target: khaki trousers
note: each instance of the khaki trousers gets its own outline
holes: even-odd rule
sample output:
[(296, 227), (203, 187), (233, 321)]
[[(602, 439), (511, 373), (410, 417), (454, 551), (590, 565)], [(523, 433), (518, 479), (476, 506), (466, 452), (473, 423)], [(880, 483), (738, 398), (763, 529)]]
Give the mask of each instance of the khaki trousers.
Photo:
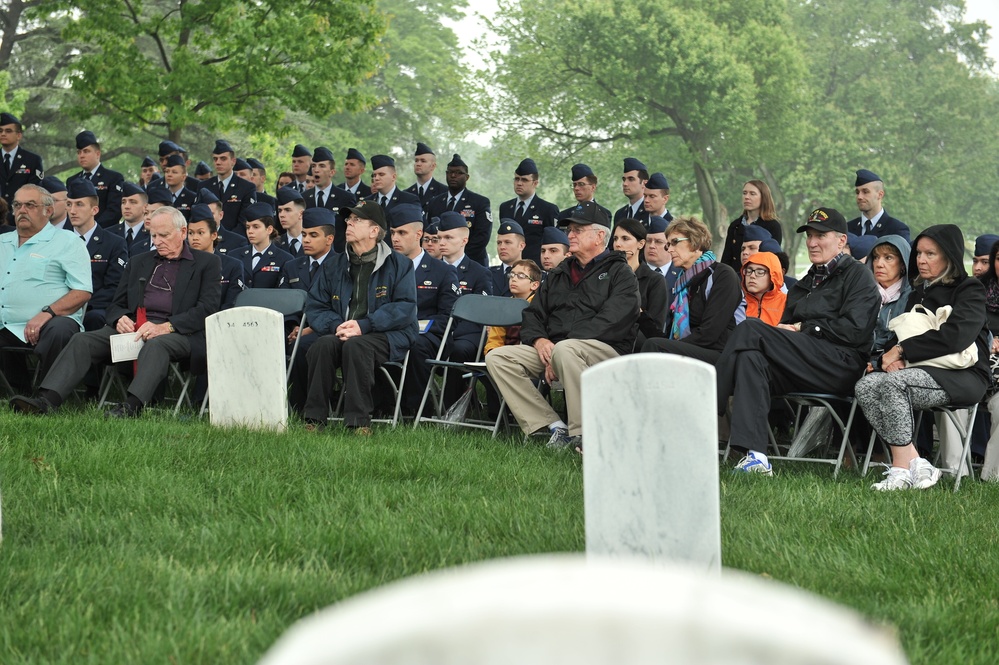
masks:
[[(486, 362), (490, 377), (501, 393), (525, 435), (544, 429), (560, 418), (532, 382), (544, 375), (544, 367), (534, 347), (524, 345), (510, 345), (495, 349), (486, 356)], [(552, 366), (564, 389), (568, 418), (569, 435), (574, 436), (582, 435), (581, 414), (581, 373), (587, 368), (619, 355), (612, 347), (600, 341), (571, 339), (558, 342), (555, 346), (552, 355)]]

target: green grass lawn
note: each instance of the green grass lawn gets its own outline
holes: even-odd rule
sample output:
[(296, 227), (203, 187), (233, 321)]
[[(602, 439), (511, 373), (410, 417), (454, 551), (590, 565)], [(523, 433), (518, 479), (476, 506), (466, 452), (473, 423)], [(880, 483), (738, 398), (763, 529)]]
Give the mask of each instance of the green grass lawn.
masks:
[[(0, 409), (0, 487), (3, 493), (4, 538), (0, 551), (0, 663), (254, 663), (293, 621), (349, 595), (419, 572), (483, 559), (533, 553), (584, 550), (581, 460), (573, 454), (522, 444), (518, 437), (491, 441), (486, 434), (379, 429), (371, 439), (293, 429), (285, 435), (215, 430), (204, 424), (148, 414), (136, 423), (105, 422), (95, 411), (44, 418), (17, 417)], [(721, 476), (722, 536), (724, 565), (756, 572), (818, 593), (896, 627), (912, 663), (995, 663), (999, 652), (999, 559), (996, 555), (999, 486), (967, 482), (956, 496), (945, 479), (942, 487), (922, 493), (875, 494), (851, 471), (833, 481), (829, 469), (782, 468), (774, 479)]]

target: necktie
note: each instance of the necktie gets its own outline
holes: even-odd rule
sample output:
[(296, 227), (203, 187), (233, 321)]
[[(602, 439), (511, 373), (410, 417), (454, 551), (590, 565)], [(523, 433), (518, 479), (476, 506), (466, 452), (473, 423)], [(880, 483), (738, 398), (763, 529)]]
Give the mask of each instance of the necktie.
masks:
[(126, 235), (126, 242), (129, 247), (130, 247), (133, 241), (134, 237), (133, 233), (133, 229), (129, 227), (127, 230)]
[(380, 205), (384, 211), (385, 207), (386, 209), (387, 201), (387, 197), (383, 194), (380, 198)]
[(422, 185), (418, 188), (419, 195), (418, 193), (420, 199), (423, 200), (425, 193), (425, 187), (426, 186)]
[(454, 211), (456, 205), (457, 199), (453, 196), (449, 198), (448, 209), (450, 211)]
[(219, 180), (217, 187), (217, 192), (220, 199), (221, 200), (223, 199), (224, 193), (225, 188), (223, 180)]
[(81, 235), (80, 234), (79, 238), (85, 242), (86, 242), (86, 240), (85, 236)]
[(9, 175), (11, 168), (11, 157), (8, 152), (4, 157), (4, 163), (5, 173)]
[(656, 270), (654, 271), (660, 275), (662, 275), (664, 274), (662, 271), (661, 267), (657, 267), (653, 270)]
[(251, 263), (251, 269), (255, 270), (262, 256), (261, 252), (254, 252)]
[(293, 255), (297, 255), (299, 242), (297, 238), (293, 238), (290, 242), (291, 252)]
[(515, 215), (515, 219), (522, 220), (524, 214), (525, 208), (523, 201), (519, 201), (517, 207)]
[(317, 207), (321, 207), (320, 208), (324, 207), (324, 195), (322, 190), (317, 191)]
[(309, 275), (310, 273), (310, 281), (314, 279), (320, 265), (318, 261), (312, 261), (312, 266), (311, 264)]
[(865, 221), (864, 234), (865, 235), (870, 234), (872, 229), (872, 223), (869, 219)]
[(92, 175), (91, 173), (87, 172), (84, 173), (84, 177), (87, 181), (91, 181)]

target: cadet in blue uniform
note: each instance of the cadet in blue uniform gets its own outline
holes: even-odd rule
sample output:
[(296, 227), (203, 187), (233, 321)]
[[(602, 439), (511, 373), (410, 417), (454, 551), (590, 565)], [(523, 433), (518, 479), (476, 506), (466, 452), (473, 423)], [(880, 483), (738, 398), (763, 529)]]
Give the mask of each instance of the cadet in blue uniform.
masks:
[(136, 250), (148, 251), (151, 244), (148, 232), (145, 227), (145, 221), (148, 198), (147, 191), (138, 185), (126, 181), (122, 186), (121, 221), (117, 224), (106, 229), (111, 233), (123, 238), (128, 256), (132, 256)]
[(91, 182), (81, 179), (70, 184), (67, 194), (68, 198), (69, 230), (85, 241), (90, 258), (93, 291), (83, 321), (85, 330), (97, 330), (105, 325), (105, 311), (110, 304), (123, 274), (128, 258), (124, 239), (96, 225), (95, 216), (99, 208), (96, 189)]
[(609, 209), (597, 203), (594, 197), (598, 184), (598, 179), (590, 167), (582, 163), (574, 164), (571, 170), (572, 190), (577, 203), (560, 212), (559, 219), (560, 225), (567, 225), (566, 221), (576, 210), (578, 205), (591, 201), (595, 203), (598, 209), (604, 211), (610, 220), (611, 216)]
[(162, 174), (156, 161), (152, 157), (147, 155), (143, 159), (140, 165), (140, 172), (139, 185), (144, 189), (148, 187), (153, 181), (162, 178)]
[(635, 219), (643, 223), (647, 231), (649, 215), (644, 206), (644, 197), (645, 185), (650, 177), (646, 165), (636, 158), (630, 157), (624, 159), (624, 170), (622, 178), (622, 192), (628, 199), (628, 204), (615, 211), (613, 220), (615, 224), (624, 219)]
[(59, 228), (63, 228), (68, 223), (67, 206), (67, 189), (63, 183), (57, 178), (53, 176), (45, 176), (39, 185), (51, 195), (53, 199), (52, 211), (49, 217), (49, 223)]
[(644, 188), (645, 196), (643, 205), (649, 216), (642, 222), (649, 230), (652, 217), (660, 217), (668, 223), (672, 221), (673, 217), (667, 208), (670, 192), (668, 181), (660, 171), (651, 175)]
[(277, 216), (279, 224), (278, 228), (284, 230), (274, 240), (273, 244), (297, 258), (303, 255), (303, 214), (306, 209), (306, 202), (302, 194), (291, 187), (281, 187), (277, 193)]
[(233, 170), (235, 166), (235, 151), (229, 143), (223, 140), (217, 140), (212, 153), (212, 157), (217, 175), (202, 182), (201, 189), (211, 189), (222, 204), (223, 215), (221, 226), (227, 230), (245, 236), (246, 210), (256, 202), (255, 193), (256, 188), (252, 183), (236, 176)]
[(278, 288), (282, 281), (282, 267), (294, 257), (271, 244), (277, 233), (277, 223), (272, 209), (267, 204), (255, 203), (246, 210), (248, 220), (246, 224), (247, 238), (251, 245), (236, 254), (243, 262), (246, 285), (250, 288)]
[(858, 235), (872, 235), (879, 237), (892, 234), (902, 236), (906, 241), (910, 241), (910, 231), (908, 226), (899, 220), (890, 216), (882, 207), (882, 203), (885, 193), (883, 179), (868, 169), (856, 170), (855, 190), (857, 205), (862, 215), (848, 222), (848, 232)]
[[(161, 170), (165, 171), (167, 160), (170, 157), (175, 155), (181, 157), (184, 166), (185, 174), (190, 165), (190, 161), (188, 153), (186, 149), (171, 141), (167, 140), (161, 142), (158, 147), (158, 152), (159, 162)], [(197, 192), (201, 184), (201, 179), (186, 174), (184, 185), (191, 191)], [(145, 188), (164, 186), (164, 182), (161, 177), (153, 180), (146, 184)]]
[(454, 211), (465, 218), (470, 233), (467, 245), (463, 252), (482, 266), (488, 266), (489, 262), (487, 247), (491, 237), (492, 221), (489, 199), (465, 188), (470, 176), (468, 167), (456, 152), (447, 166), (446, 175), (448, 191), (430, 201), (426, 208), (427, 218), (440, 217), (445, 211)]
[(355, 148), (348, 148), (343, 167), (345, 182), (340, 186), (346, 191), (350, 192), (355, 198), (359, 202), (369, 196), (372, 192), (371, 188), (362, 181), (361, 178), (366, 168), (367, 163), (363, 154)]
[(294, 177), (293, 181), (289, 186), (303, 194), (307, 188), (306, 181), (312, 165), (312, 152), (306, 147), (300, 144), (296, 144), (291, 155), (292, 161), (292, 166), (291, 171)]
[(192, 208), (191, 216), (188, 222), (188, 241), (192, 249), (216, 254), (220, 258), (221, 281), (220, 311), (234, 307), (236, 296), (246, 288), (243, 277), (244, 273), (242, 262), (232, 257), (217, 252), (216, 247), (218, 240), (218, 223), (213, 212), (208, 205), (198, 203)]
[(560, 212), (556, 205), (542, 199), (535, 194), (539, 183), (538, 169), (533, 159), (527, 158), (522, 160), (515, 171), (514, 180), (514, 189), (516, 198), (501, 203), (499, 209), (500, 219), (511, 219), (517, 222), (524, 231), (525, 246), (523, 257), (534, 261), (540, 265), (542, 237), (546, 229), (555, 225)]
[(122, 185), (124, 181), (122, 174), (104, 167), (101, 162), (101, 147), (92, 131), (83, 131), (76, 136), (77, 160), (83, 170), (67, 179), (66, 183), (67, 187), (76, 180), (83, 179), (90, 181), (94, 186), (97, 192), (100, 210), (96, 217), (97, 224), (103, 227), (115, 226), (120, 220), (121, 210)]
[(556, 267), (564, 260), (568, 253), (569, 247), (569, 239), (565, 232), (555, 227), (549, 227), (545, 229), (542, 239), (541, 252), (541, 266), (544, 271), (551, 271)]
[(249, 243), (245, 236), (224, 229), (221, 225), (223, 214), (222, 204), (211, 189), (203, 189), (198, 192), (198, 202), (209, 206), (213, 213), (218, 229), (218, 241), (215, 248), (215, 253), (222, 255), (228, 255), (232, 252), (232, 256), (236, 257), (235, 253), (247, 247)]
[(497, 253), (502, 264), (489, 267), (493, 280), (493, 295), (505, 297), (511, 297), (508, 275), (513, 264), (522, 259), (525, 242), (523, 229), (517, 222), (511, 219), (501, 219), (496, 241)]
[(197, 193), (186, 186), (186, 162), (180, 154), (174, 154), (166, 158), (163, 176), (164, 185), (172, 198), (171, 206), (181, 211), (185, 218), (189, 218), (191, 208), (197, 201)]
[(12, 204), (14, 195), (19, 188), (26, 184), (39, 184), (44, 176), (43, 163), (41, 157), (20, 147), (23, 129), (20, 120), (12, 114), (4, 112), (0, 114), (0, 164), (0, 193), (7, 202), (10, 213), (9, 218), (13, 220)]
[(344, 189), (333, 184), (332, 178), (336, 175), (335, 161), (331, 151), (324, 147), (317, 147), (313, 156), (313, 165), (316, 184), (304, 193), (305, 204), (306, 208), (323, 207), (334, 212), (336, 216), (336, 230), (334, 242), (334, 249), (339, 252), (344, 251), (345, 220), (339, 213), (340, 208), (348, 208), (356, 205), (357, 200), (353, 194)]
[[(462, 294), (475, 293), (485, 295), (493, 295), (493, 286), (491, 273), (486, 267), (472, 260), (465, 253), (465, 248), (468, 244), (469, 232), (468, 223), (461, 214), (451, 211), (446, 211), (440, 215), (439, 230), (439, 245), (442, 260), (456, 269)], [(448, 358), (456, 362), (474, 361), (481, 335), (482, 327), (468, 322), (459, 322), (454, 328)], [(459, 397), (464, 389), (464, 384), (459, 374), (452, 372), (449, 376), (445, 392), (445, 402), (450, 405)]]
[(260, 160), (253, 158), (248, 158), (245, 160), (250, 169), (250, 175), (249, 179), (254, 185), (256, 189), (255, 197), (257, 201), (270, 204), (273, 208), (277, 208), (276, 198), (265, 191), (266, 177), (266, 168)]
[(195, 168), (194, 177), (199, 183), (211, 178), (213, 174), (211, 168), (203, 161), (199, 161)]
[(404, 191), (416, 195), (420, 200), (421, 207), (425, 209), (430, 200), (446, 191), (446, 185), (436, 180), (433, 176), (437, 163), (435, 154), (430, 147), (418, 141), (414, 156), (414, 171), (417, 181)]
[(429, 379), (430, 369), (425, 360), (436, 357), (453, 305), (461, 293), (457, 272), (454, 267), (427, 254), (421, 247), (423, 233), (422, 208), (415, 204), (404, 204), (395, 207), (390, 213), (390, 221), (393, 249), (405, 256), (413, 262), (416, 285), (418, 318), (420, 322), (420, 335), (410, 350), (410, 357), (403, 393), (403, 408), (411, 412), (418, 408)]
[(394, 159), (386, 155), (374, 155), (371, 159), (372, 170), (371, 183), (372, 193), (365, 199), (378, 203), (387, 215), (393, 206), (405, 203), (420, 205), (419, 198), (415, 195), (398, 189), (396, 167)]

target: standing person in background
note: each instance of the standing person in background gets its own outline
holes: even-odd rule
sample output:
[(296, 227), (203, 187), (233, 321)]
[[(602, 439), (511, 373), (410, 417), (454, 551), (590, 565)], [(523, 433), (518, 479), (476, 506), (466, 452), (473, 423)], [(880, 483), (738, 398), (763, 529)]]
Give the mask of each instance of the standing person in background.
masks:
[(774, 240), (782, 244), (782, 228), (777, 215), (775, 205), (768, 185), (763, 181), (754, 179), (745, 183), (742, 192), (743, 211), (739, 218), (735, 219), (729, 226), (724, 243), (721, 262), (736, 270), (741, 269), (742, 262), (740, 257), (744, 240), (744, 230), (750, 225), (757, 224), (768, 231)]

